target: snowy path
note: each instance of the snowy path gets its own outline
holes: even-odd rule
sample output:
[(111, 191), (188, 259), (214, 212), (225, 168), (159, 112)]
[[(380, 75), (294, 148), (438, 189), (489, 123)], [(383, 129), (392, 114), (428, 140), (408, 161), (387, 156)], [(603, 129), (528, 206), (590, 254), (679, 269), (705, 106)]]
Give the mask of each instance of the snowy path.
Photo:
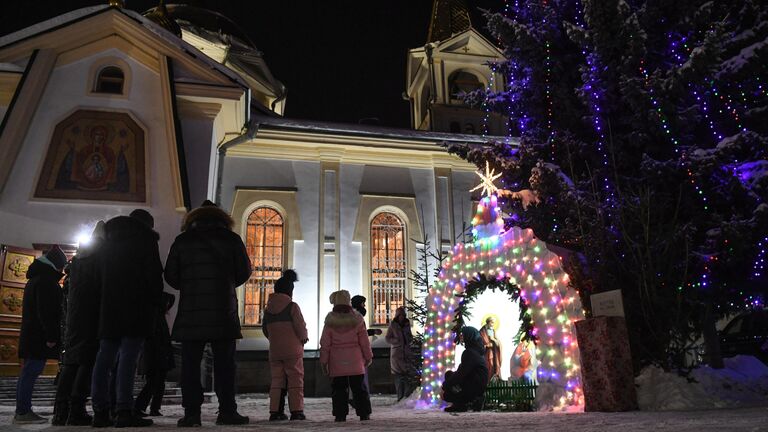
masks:
[[(302, 422), (267, 422), (267, 401), (264, 395), (243, 395), (238, 399), (240, 413), (251, 416), (251, 424), (244, 427), (218, 427), (214, 425), (216, 414), (216, 404), (205, 404), (203, 410), (203, 429), (214, 429), (253, 431), (306, 431), (327, 430), (376, 432), (381, 431), (439, 431), (450, 430), (466, 432), (509, 431), (553, 431), (560, 432), (583, 431), (673, 431), (677, 432), (686, 431), (704, 432), (709, 431), (768, 431), (768, 407), (725, 410), (669, 412), (589, 413), (497, 413), (493, 412), (467, 413), (452, 415), (436, 411), (423, 411), (391, 406), (393, 399), (385, 396), (373, 397), (374, 412), (371, 421), (361, 422), (352, 414), (346, 423), (334, 423), (330, 410), (330, 398), (307, 398), (305, 411), (309, 420)], [(44, 425), (18, 427), (10, 425), (13, 407), (0, 407), (0, 430), (34, 431), (41, 430), (60, 432), (69, 431), (88, 431), (94, 429), (71, 427), (55, 427)], [(158, 419), (151, 430), (179, 430), (174, 426), (182, 411), (181, 406), (166, 406), (162, 410), (166, 416)], [(41, 415), (50, 416), (52, 407), (41, 407), (38, 411)]]

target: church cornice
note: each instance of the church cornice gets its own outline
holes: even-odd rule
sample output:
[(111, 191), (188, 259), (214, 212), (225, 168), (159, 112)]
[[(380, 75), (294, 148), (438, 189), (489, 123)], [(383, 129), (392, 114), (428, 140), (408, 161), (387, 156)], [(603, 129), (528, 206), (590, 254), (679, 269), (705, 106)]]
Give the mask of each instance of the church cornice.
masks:
[(448, 153), (436, 143), (423, 141), (335, 135), (279, 130), (266, 130), (262, 128), (255, 137), (246, 142), (227, 149), (226, 155), (231, 156), (269, 159), (326, 162), (419, 168), (449, 168), (456, 171), (475, 172), (475, 166), (460, 158)]

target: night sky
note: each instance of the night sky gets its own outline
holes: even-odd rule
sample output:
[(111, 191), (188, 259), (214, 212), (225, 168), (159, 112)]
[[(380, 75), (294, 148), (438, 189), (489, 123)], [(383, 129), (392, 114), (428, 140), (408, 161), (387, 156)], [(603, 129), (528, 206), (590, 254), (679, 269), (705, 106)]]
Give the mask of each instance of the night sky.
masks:
[[(188, 0), (188, 4), (216, 11), (235, 21), (248, 35), (263, 55), (272, 72), (288, 89), (286, 116), (292, 118), (353, 123), (366, 118), (377, 118), (380, 125), (410, 128), (409, 103), (401, 98), (405, 87), (405, 65), (407, 50), (425, 45), (433, 0)], [(0, 34), (4, 35), (36, 23), (78, 8), (108, 3), (104, 0), (13, 1), (0, 1)], [(468, 0), (475, 28), (484, 29), (484, 22), (478, 8), (498, 10), (503, 6), (503, 0)], [(156, 0), (126, 0), (126, 7), (141, 12), (157, 5)]]

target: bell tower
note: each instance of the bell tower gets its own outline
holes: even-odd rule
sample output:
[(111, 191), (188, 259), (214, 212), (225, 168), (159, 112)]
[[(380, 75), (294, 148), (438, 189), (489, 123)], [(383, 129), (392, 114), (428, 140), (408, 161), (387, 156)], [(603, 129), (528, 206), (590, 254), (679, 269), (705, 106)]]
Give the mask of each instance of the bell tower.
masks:
[(464, 0), (434, 0), (426, 45), (409, 50), (407, 64), (406, 95), (411, 105), (412, 128), (419, 130), (471, 134), (506, 135), (506, 124), (502, 116), (466, 106), (461, 99), (461, 94), (480, 89), (502, 90), (504, 85), (503, 76), (492, 72), (487, 62), (504, 60), (501, 50), (473, 28), (467, 4)]

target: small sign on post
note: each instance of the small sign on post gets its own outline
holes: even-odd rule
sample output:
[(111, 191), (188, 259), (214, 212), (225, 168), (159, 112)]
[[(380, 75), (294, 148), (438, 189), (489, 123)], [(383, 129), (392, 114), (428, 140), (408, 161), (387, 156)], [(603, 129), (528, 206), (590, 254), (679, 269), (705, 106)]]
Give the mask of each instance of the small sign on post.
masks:
[(614, 290), (596, 294), (592, 294), (590, 298), (592, 309), (592, 316), (619, 316), (624, 317), (625, 315), (623, 305), (621, 290)]

